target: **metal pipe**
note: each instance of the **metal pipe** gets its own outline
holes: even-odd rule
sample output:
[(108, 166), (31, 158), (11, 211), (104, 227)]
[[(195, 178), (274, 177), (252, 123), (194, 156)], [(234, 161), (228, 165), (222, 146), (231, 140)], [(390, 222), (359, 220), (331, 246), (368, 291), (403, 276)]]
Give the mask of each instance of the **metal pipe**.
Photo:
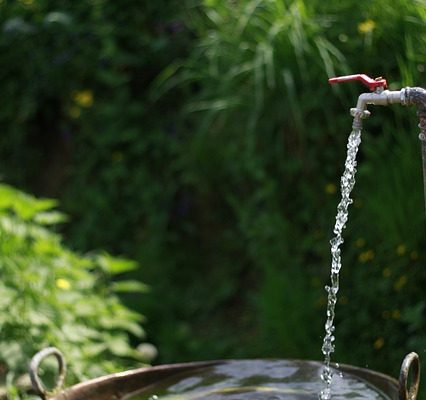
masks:
[(370, 93), (364, 93), (359, 96), (356, 108), (359, 110), (365, 110), (368, 104), (377, 105), (386, 105), (398, 103), (400, 104), (405, 102), (405, 90), (394, 91), (384, 90), (383, 91)]
[[(408, 87), (404, 89), (405, 93), (405, 105), (416, 105), (418, 108), (418, 116), (421, 118), (425, 118), (426, 108), (426, 90), (422, 88), (418, 87)], [(422, 126), (421, 129), (425, 129), (425, 126)]]
[(370, 93), (364, 93), (359, 96), (356, 107), (355, 108), (351, 108), (350, 112), (354, 119), (352, 128), (358, 130), (362, 128), (362, 120), (369, 117), (370, 113), (367, 109), (367, 105), (383, 105), (383, 106), (391, 104), (405, 104), (405, 90), (394, 91), (384, 90), (383, 91), (383, 87), (378, 87), (374, 92)]
[(419, 124), (420, 132), (419, 137), (421, 144), (422, 161), (423, 175), (423, 182), (425, 205), (425, 211), (426, 209), (426, 90), (419, 87), (415, 87), (411, 88), (409, 87), (405, 89), (406, 105), (415, 105), (417, 108), (417, 114), (419, 118)]

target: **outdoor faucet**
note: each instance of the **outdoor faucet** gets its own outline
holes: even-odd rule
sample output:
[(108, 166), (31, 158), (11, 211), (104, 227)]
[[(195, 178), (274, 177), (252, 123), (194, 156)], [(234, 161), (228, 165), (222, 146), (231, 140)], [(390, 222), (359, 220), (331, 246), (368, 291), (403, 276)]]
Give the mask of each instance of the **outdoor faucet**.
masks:
[(350, 113), (354, 118), (353, 129), (362, 129), (362, 120), (369, 117), (370, 113), (367, 109), (367, 104), (378, 105), (386, 105), (398, 103), (399, 104), (405, 104), (405, 90), (392, 91), (386, 90), (387, 86), (387, 81), (381, 77), (373, 79), (364, 74), (355, 74), (357, 75), (342, 76), (328, 79), (330, 84), (331, 84), (349, 81), (358, 80), (370, 89), (370, 93), (364, 93), (359, 96), (356, 107), (350, 109)]
[(356, 74), (345, 76), (335, 77), (328, 80), (330, 84), (356, 80), (360, 81), (370, 89), (370, 93), (364, 93), (359, 96), (356, 107), (350, 109), (350, 114), (354, 117), (352, 126), (354, 130), (361, 130), (362, 126), (362, 119), (368, 118), (370, 113), (367, 109), (367, 104), (378, 105), (400, 104), (408, 106), (414, 104), (417, 108), (417, 115), (419, 118), (419, 124), (420, 132), (419, 137), (421, 144), (422, 152), (423, 178), (425, 202), (426, 209), (426, 90), (420, 87), (407, 87), (400, 90), (392, 91), (387, 90), (387, 81), (381, 77), (373, 79), (364, 74)]
[(354, 119), (354, 128), (361, 129), (361, 120), (366, 118), (371, 114), (367, 109), (368, 104), (377, 105), (402, 104), (403, 105), (416, 105), (418, 109), (418, 114), (420, 121), (419, 126), (422, 134), (426, 136), (426, 90), (420, 87), (406, 88), (394, 91), (387, 90), (387, 80), (381, 77), (373, 79), (364, 74), (347, 75), (328, 79), (329, 84), (358, 80), (370, 89), (370, 93), (364, 93), (359, 96), (356, 107), (349, 110)]

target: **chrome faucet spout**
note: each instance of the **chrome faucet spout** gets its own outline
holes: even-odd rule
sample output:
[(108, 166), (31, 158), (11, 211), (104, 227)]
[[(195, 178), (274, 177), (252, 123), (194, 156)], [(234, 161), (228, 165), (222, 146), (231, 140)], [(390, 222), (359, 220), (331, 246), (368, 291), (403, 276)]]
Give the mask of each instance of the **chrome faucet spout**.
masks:
[(368, 104), (373, 105), (386, 105), (399, 103), (400, 104), (405, 102), (405, 94), (404, 90), (395, 91), (383, 90), (383, 91), (368, 93), (364, 93), (359, 96), (357, 104), (356, 109), (362, 111), (366, 110)]
[(355, 108), (351, 108), (350, 113), (354, 117), (353, 126), (354, 129), (361, 129), (362, 125), (362, 120), (368, 117), (370, 113), (367, 109), (367, 105), (381, 105), (385, 106), (391, 104), (405, 104), (405, 91), (403, 90), (395, 91), (383, 90), (383, 88), (378, 88), (375, 92), (369, 93), (364, 93), (359, 96), (356, 107)]

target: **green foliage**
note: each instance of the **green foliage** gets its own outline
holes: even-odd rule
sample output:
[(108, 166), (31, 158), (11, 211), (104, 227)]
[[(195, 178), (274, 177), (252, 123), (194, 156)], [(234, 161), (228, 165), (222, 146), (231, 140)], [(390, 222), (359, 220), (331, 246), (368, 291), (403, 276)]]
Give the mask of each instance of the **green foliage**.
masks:
[[(130, 306), (146, 310), (148, 331), (160, 349), (161, 362), (208, 358), (263, 356), (319, 358), (325, 315), (325, 286), (328, 280), (330, 258), (328, 245), (338, 200), (337, 190), (351, 121), (347, 112), (363, 89), (355, 83), (329, 87), (328, 76), (359, 72), (385, 76), (393, 89), (411, 85), (424, 86), (426, 10), (421, 1), (393, 0), (385, 7), (379, 2), (299, 0), (206, 0), (202, 2), (142, 2), (145, 12), (140, 13), (140, 1), (36, 1), (0, 2), (3, 34), (0, 38), (2, 84), (9, 103), (0, 110), (2, 173), (7, 179), (41, 193), (60, 193), (71, 222), (65, 232), (68, 240), (79, 249), (102, 247), (137, 258), (144, 270), (128, 265), (130, 276), (149, 284), (153, 291), (141, 297), (122, 296)], [(375, 107), (365, 125), (359, 161), (360, 170), (343, 249), (342, 293), (337, 309), (337, 360), (395, 374), (404, 353), (413, 350), (423, 353), (424, 343), (421, 333), (426, 327), (422, 289), (426, 284), (422, 195), (415, 111), (396, 106), (387, 108)], [(135, 287), (135, 283), (118, 284), (115, 289)], [(27, 57), (38, 62), (20, 62)]]
[[(210, 219), (221, 221), (230, 232), (228, 236), (240, 253), (240, 263), (234, 270), (244, 267), (254, 281), (234, 281), (231, 270), (226, 281), (234, 283), (234, 291), (245, 293), (255, 311), (247, 311), (251, 327), (256, 326), (252, 344), (258, 355), (320, 357), (318, 339), (322, 334), (325, 299), (322, 287), (326, 284), (329, 271), (328, 241), (335, 212), (337, 181), (343, 167), (345, 144), (351, 122), (346, 110), (354, 106), (360, 89), (353, 85), (330, 88), (327, 84), (328, 76), (360, 72), (386, 76), (393, 89), (415, 84), (422, 87), (425, 56), (421, 44), (425, 37), (425, 9), (421, 3), (397, 1), (385, 11), (377, 3), (361, 4), (357, 2), (249, 1), (234, 3), (223, 1), (207, 1), (191, 9), (191, 24), (199, 39), (189, 59), (176, 63), (176, 74), (159, 76), (154, 89), (168, 93), (175, 86), (196, 86), (192, 96), (184, 105), (184, 116), (189, 126), (197, 126), (197, 132), (186, 136), (188, 150), (182, 157), (182, 179), (205, 206)], [(403, 355), (411, 350), (423, 353), (424, 341), (421, 334), (424, 329), (422, 289), (426, 276), (420, 266), (424, 264), (424, 208), (422, 199), (421, 166), (414, 111), (396, 107), (392, 110), (372, 109), (373, 115), (366, 123), (365, 143), (360, 156), (360, 188), (355, 190), (357, 201), (348, 225), (344, 262), (342, 304), (338, 310), (338, 359), (362, 366), (366, 365), (396, 375)], [(222, 225), (212, 236), (224, 231)], [(228, 210), (224, 221), (222, 210)]]
[(0, 188), (0, 271), (2, 278), (0, 284), (0, 365), (6, 376), (6, 381), (10, 386), (26, 371), (29, 360), (38, 351), (49, 346), (56, 346), (63, 352), (69, 365), (68, 384), (135, 366), (147, 361), (129, 342), (129, 334), (139, 340), (145, 336), (141, 326), (142, 316), (124, 307), (115, 293), (124, 291), (139, 292), (147, 289), (138, 282), (128, 281), (111, 282), (111, 277), (135, 269), (135, 263), (126, 259), (114, 258), (106, 253), (83, 256), (66, 248), (62, 243), (62, 239), (53, 229), (56, 224), (64, 220), (64, 215), (52, 209), (56, 203), (47, 199), (37, 199), (1, 183)]

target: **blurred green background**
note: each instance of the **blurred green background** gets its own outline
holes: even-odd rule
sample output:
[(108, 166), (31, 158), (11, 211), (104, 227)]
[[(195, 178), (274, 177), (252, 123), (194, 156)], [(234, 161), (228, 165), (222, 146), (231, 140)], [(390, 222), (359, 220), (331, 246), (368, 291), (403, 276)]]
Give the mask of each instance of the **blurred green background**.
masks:
[[(207, 0), (201, 1), (67, 0), (0, 0), (0, 84), (2, 99), (0, 110), (0, 175), (3, 183), (0, 204), (6, 222), (0, 223), (1, 238), (14, 235), (0, 254), (1, 297), (16, 296), (27, 312), (45, 316), (35, 323), (19, 311), (8, 312), (11, 303), (1, 300), (0, 368), (9, 387), (25, 369), (22, 362), (42, 347), (53, 343), (69, 354), (74, 380), (135, 366), (142, 362), (164, 363), (218, 358), (267, 357), (322, 359), (321, 350), (330, 259), (329, 248), (351, 119), (348, 112), (364, 89), (359, 83), (328, 86), (327, 77), (356, 73), (387, 77), (391, 89), (425, 85), (426, 45), (426, 2), (406, 0), (360, 2), (356, 0)], [(366, 121), (359, 156), (359, 170), (342, 253), (343, 265), (336, 321), (336, 360), (397, 375), (402, 358), (411, 350), (426, 356), (426, 320), (425, 217), (416, 109), (371, 106), (372, 116)], [(93, 295), (93, 308), (85, 314), (60, 296), (73, 291), (76, 297)], [(38, 197), (59, 199), (59, 209), (69, 217), (65, 225), (51, 204), (14, 190), (12, 186)], [(40, 239), (30, 226), (41, 224), (53, 246), (33, 246)], [(92, 322), (91, 332), (66, 335), (72, 325), (85, 324), (84, 317)], [(158, 358), (134, 350), (141, 341), (156, 345)], [(13, 204), (23, 195), (35, 208), (29, 215)], [(27, 275), (30, 263), (42, 276), (54, 279), (40, 288), (40, 277)], [(44, 315), (40, 292), (47, 296), (52, 307)], [(93, 319), (99, 306), (110, 320)], [(13, 341), (18, 359), (10, 363), (10, 345)], [(21, 333), (38, 323), (42, 326), (28, 336)], [(111, 296), (118, 309), (101, 302)], [(137, 262), (111, 257), (100, 249)], [(80, 278), (75, 270), (82, 262), (85, 266)], [(65, 253), (73, 255), (73, 261), (62, 261)], [(52, 318), (57, 332), (52, 339)], [(20, 265), (19, 277), (13, 265)]]

